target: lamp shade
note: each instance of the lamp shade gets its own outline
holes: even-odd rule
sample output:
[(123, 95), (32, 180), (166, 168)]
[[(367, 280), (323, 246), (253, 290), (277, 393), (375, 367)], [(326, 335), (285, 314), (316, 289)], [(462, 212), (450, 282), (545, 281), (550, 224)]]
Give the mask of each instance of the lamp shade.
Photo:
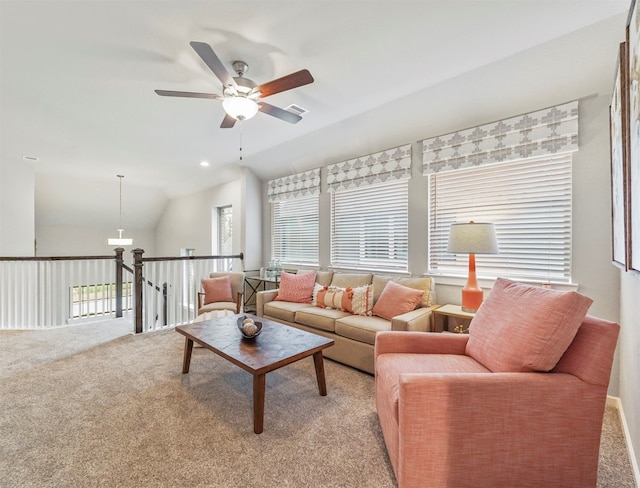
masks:
[(447, 251), (453, 253), (486, 254), (496, 254), (499, 252), (494, 223), (480, 223), (470, 222), (468, 223), (456, 223), (451, 225)]
[(255, 116), (259, 109), (258, 104), (252, 99), (242, 96), (233, 96), (224, 99), (222, 103), (223, 108), (228, 115), (238, 120), (246, 120)]

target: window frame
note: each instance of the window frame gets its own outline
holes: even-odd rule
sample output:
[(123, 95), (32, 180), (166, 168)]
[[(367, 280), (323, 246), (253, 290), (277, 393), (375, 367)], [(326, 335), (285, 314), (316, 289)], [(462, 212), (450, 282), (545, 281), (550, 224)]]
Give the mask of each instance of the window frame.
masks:
[[(572, 152), (556, 155), (538, 157), (429, 174), (428, 179), (427, 251), (428, 273), (433, 276), (452, 277), (468, 276), (468, 256), (445, 253), (450, 223), (469, 221), (495, 223), (500, 251), (499, 255), (477, 255), (476, 260), (477, 274), (480, 279), (494, 279), (499, 276), (520, 281), (543, 283), (572, 284)], [(437, 200), (447, 197), (456, 202), (447, 204)], [(440, 206), (440, 210), (434, 217), (434, 204)], [(469, 209), (461, 208), (466, 200)], [(452, 195), (454, 186), (458, 196)]]
[[(271, 226), (271, 259), (278, 260), (284, 265), (319, 266), (320, 223), (319, 208), (319, 194), (314, 194), (271, 202), (270, 214)], [(291, 240), (298, 240), (298, 255), (287, 254), (277, 251), (285, 248), (285, 242), (275, 242), (279, 239), (287, 237)], [(304, 216), (307, 229), (302, 229), (298, 226), (298, 232), (294, 234), (287, 233), (285, 229), (276, 230), (275, 225), (294, 225), (297, 221), (298, 225), (302, 216)], [(283, 209), (288, 215), (278, 217), (277, 213), (282, 213)], [(305, 257), (304, 252), (310, 254)]]
[[(330, 262), (332, 268), (341, 269), (367, 270), (394, 273), (409, 273), (409, 178), (404, 178), (353, 188), (341, 189), (331, 192), (330, 230)], [(379, 242), (372, 246), (372, 237)], [(384, 230), (385, 225), (389, 229), (385, 236)], [(385, 257), (385, 246), (388, 251)]]

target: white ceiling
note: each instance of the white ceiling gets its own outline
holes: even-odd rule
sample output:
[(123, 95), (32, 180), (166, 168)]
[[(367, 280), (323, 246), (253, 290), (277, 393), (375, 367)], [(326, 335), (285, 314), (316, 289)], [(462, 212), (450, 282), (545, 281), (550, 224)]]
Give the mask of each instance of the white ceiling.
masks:
[[(4, 164), (32, 164), (40, 182), (46, 177), (81, 182), (108, 182), (117, 189), (116, 173), (126, 175), (123, 185), (154, 190), (169, 198), (208, 188), (236, 174), (240, 165), (248, 166), (262, 179), (289, 174), (288, 161), (266, 167), (260, 164), (260, 154), (289, 142), (435, 84), (627, 11), (630, 0), (554, 0), (332, 1), (328, 0), (258, 1), (71, 1), (0, 1), (0, 156)], [(159, 97), (153, 89), (222, 93), (219, 82), (189, 45), (192, 40), (209, 43), (231, 72), (231, 62), (240, 58), (249, 64), (248, 77), (260, 84), (307, 67), (315, 78), (315, 83), (269, 97), (266, 101), (283, 108), (294, 102), (310, 111), (295, 126), (261, 113), (232, 129), (219, 129), (224, 114), (219, 100)], [(35, 163), (22, 161), (25, 155), (39, 158)], [(198, 166), (203, 159), (211, 162), (209, 169)], [(244, 159), (238, 160), (242, 134)], [(61, 202), (66, 195), (54, 195)]]

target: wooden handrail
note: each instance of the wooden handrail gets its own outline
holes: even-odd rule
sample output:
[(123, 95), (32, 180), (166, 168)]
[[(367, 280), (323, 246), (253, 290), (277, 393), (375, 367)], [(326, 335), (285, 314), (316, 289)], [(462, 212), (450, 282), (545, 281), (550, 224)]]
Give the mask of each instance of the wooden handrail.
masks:
[(103, 255), (99, 256), (47, 256), (49, 257), (36, 256), (14, 257), (0, 256), (0, 261), (49, 261), (72, 260), (86, 260), (109, 259), (113, 259), (116, 257), (113, 255)]
[(243, 260), (243, 253), (236, 255), (223, 255), (201, 256), (193, 256), (165, 257), (156, 257), (142, 258), (143, 263), (144, 262), (173, 261), (188, 260), (193, 260), (216, 259), (238, 259)]

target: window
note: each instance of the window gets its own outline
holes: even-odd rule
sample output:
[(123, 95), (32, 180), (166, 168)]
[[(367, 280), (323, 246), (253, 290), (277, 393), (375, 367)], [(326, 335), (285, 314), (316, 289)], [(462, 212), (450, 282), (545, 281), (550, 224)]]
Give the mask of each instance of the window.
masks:
[(338, 190), (331, 193), (331, 263), (333, 267), (394, 271), (400, 272), (408, 270), (408, 179), (371, 185), (351, 189)]
[(504, 277), (537, 281), (571, 282), (571, 154), (560, 155), (430, 174), (429, 179), (429, 273), (436, 274), (467, 276), (468, 256), (451, 254), (446, 251), (450, 225), (455, 222), (480, 221), (495, 223), (500, 251), (499, 255), (480, 255), (477, 260), (477, 275), (489, 278)]
[[(232, 245), (233, 225), (232, 212), (232, 206), (217, 207), (217, 247), (216, 254), (221, 255), (232, 255), (233, 248)], [(221, 260), (216, 260), (215, 265), (216, 271), (231, 271), (232, 265), (232, 258)]]
[(271, 230), (272, 242), (272, 259), (288, 264), (305, 265), (312, 265), (317, 266), (319, 262), (319, 199), (318, 194), (306, 197), (301, 197), (272, 202)]

